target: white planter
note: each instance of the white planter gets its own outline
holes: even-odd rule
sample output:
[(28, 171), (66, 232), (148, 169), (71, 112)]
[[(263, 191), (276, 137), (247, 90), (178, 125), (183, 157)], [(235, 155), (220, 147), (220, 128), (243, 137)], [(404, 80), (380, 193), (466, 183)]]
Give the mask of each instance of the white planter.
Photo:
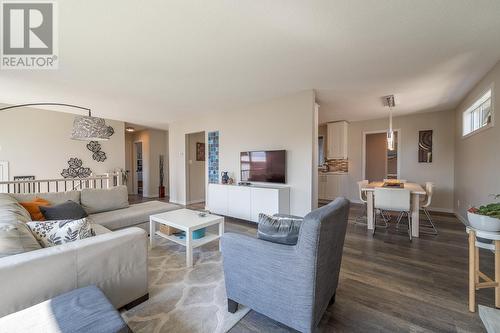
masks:
[(476, 229), (484, 231), (493, 232), (500, 232), (500, 219), (494, 218), (488, 216), (476, 214), (475, 213), (467, 212), (468, 216), (468, 220), (471, 226)]

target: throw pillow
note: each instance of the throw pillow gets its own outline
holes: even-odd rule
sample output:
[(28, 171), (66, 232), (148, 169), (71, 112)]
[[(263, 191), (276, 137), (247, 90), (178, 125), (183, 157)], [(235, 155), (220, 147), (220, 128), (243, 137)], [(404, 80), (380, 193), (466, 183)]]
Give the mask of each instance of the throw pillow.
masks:
[(32, 221), (41, 221), (45, 220), (44, 216), (41, 211), (39, 207), (46, 206), (50, 206), (50, 202), (44, 199), (37, 197), (32, 201), (24, 202), (20, 202), (20, 204), (29, 212)]
[(39, 222), (27, 222), (27, 224), (33, 234), (39, 243), (44, 247), (49, 247), (63, 244), (86, 238), (93, 236), (91, 225), (88, 219), (84, 218), (83, 219), (73, 220), (62, 220)]
[(58, 205), (50, 206), (40, 206), (40, 210), (46, 220), (72, 220), (81, 219), (88, 216), (88, 215), (81, 205), (73, 201), (69, 200)]
[(259, 214), (258, 234), (258, 238), (264, 240), (281, 244), (290, 245), (295, 245), (297, 242), (301, 224), (303, 220), (302, 218), (294, 216), (280, 215), (271, 216), (266, 214)]

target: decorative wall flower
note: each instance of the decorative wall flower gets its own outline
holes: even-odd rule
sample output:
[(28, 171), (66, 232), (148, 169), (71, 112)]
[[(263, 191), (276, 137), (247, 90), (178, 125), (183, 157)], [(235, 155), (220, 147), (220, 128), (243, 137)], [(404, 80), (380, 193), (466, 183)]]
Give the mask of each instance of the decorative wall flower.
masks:
[(93, 159), (99, 162), (104, 162), (107, 158), (105, 152), (101, 151), (100, 151), (93, 153)]
[(64, 178), (85, 178), (90, 177), (91, 173), (91, 172), (90, 168), (87, 168), (83, 167), (83, 163), (81, 159), (75, 158), (70, 158), (68, 162), (69, 167), (65, 169), (62, 170), (61, 175)]
[(92, 152), (93, 152), (93, 156), (92, 154), (93, 159), (99, 162), (104, 162), (107, 158), (106, 153), (101, 150), (101, 148), (102, 148), (100, 143), (96, 141), (91, 141), (87, 144), (87, 148)]

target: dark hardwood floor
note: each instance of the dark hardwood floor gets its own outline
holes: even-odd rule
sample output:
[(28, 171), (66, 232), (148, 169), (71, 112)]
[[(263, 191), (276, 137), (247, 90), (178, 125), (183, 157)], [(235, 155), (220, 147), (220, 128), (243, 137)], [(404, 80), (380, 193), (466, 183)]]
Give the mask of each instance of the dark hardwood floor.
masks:
[[(360, 213), (360, 206), (352, 205), (344, 249), (340, 280), (335, 303), (327, 309), (318, 328), (318, 332), (485, 332), (477, 313), (469, 313), (467, 306), (468, 288), (468, 263), (467, 240), (463, 225), (453, 216), (446, 214), (432, 214), (439, 231), (439, 236), (424, 235), (410, 242), (406, 233), (398, 231), (392, 226), (388, 230), (378, 229), (374, 237), (366, 229), (366, 225), (356, 223), (355, 219)], [(229, 333), (280, 332), (295, 332), (295, 331), (252, 310)], [(226, 217), (226, 231), (255, 235), (256, 229), (254, 224)], [(484, 289), (477, 292), (477, 303), (494, 307), (493, 289)], [(481, 269), (489, 275), (493, 275), (493, 255), (483, 250), (481, 254)], [(203, 209), (203, 205), (189, 206), (194, 209)]]

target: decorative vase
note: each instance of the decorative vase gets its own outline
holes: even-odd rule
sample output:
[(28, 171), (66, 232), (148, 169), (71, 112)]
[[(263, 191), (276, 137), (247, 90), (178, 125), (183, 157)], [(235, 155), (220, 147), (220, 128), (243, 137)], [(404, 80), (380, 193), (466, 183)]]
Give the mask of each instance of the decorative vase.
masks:
[(471, 226), (476, 229), (489, 232), (500, 232), (500, 219), (499, 219), (484, 215), (477, 214), (467, 211), (468, 216), (468, 220)]
[(221, 178), (222, 184), (228, 184), (229, 179), (228, 172), (224, 171), (221, 174)]

